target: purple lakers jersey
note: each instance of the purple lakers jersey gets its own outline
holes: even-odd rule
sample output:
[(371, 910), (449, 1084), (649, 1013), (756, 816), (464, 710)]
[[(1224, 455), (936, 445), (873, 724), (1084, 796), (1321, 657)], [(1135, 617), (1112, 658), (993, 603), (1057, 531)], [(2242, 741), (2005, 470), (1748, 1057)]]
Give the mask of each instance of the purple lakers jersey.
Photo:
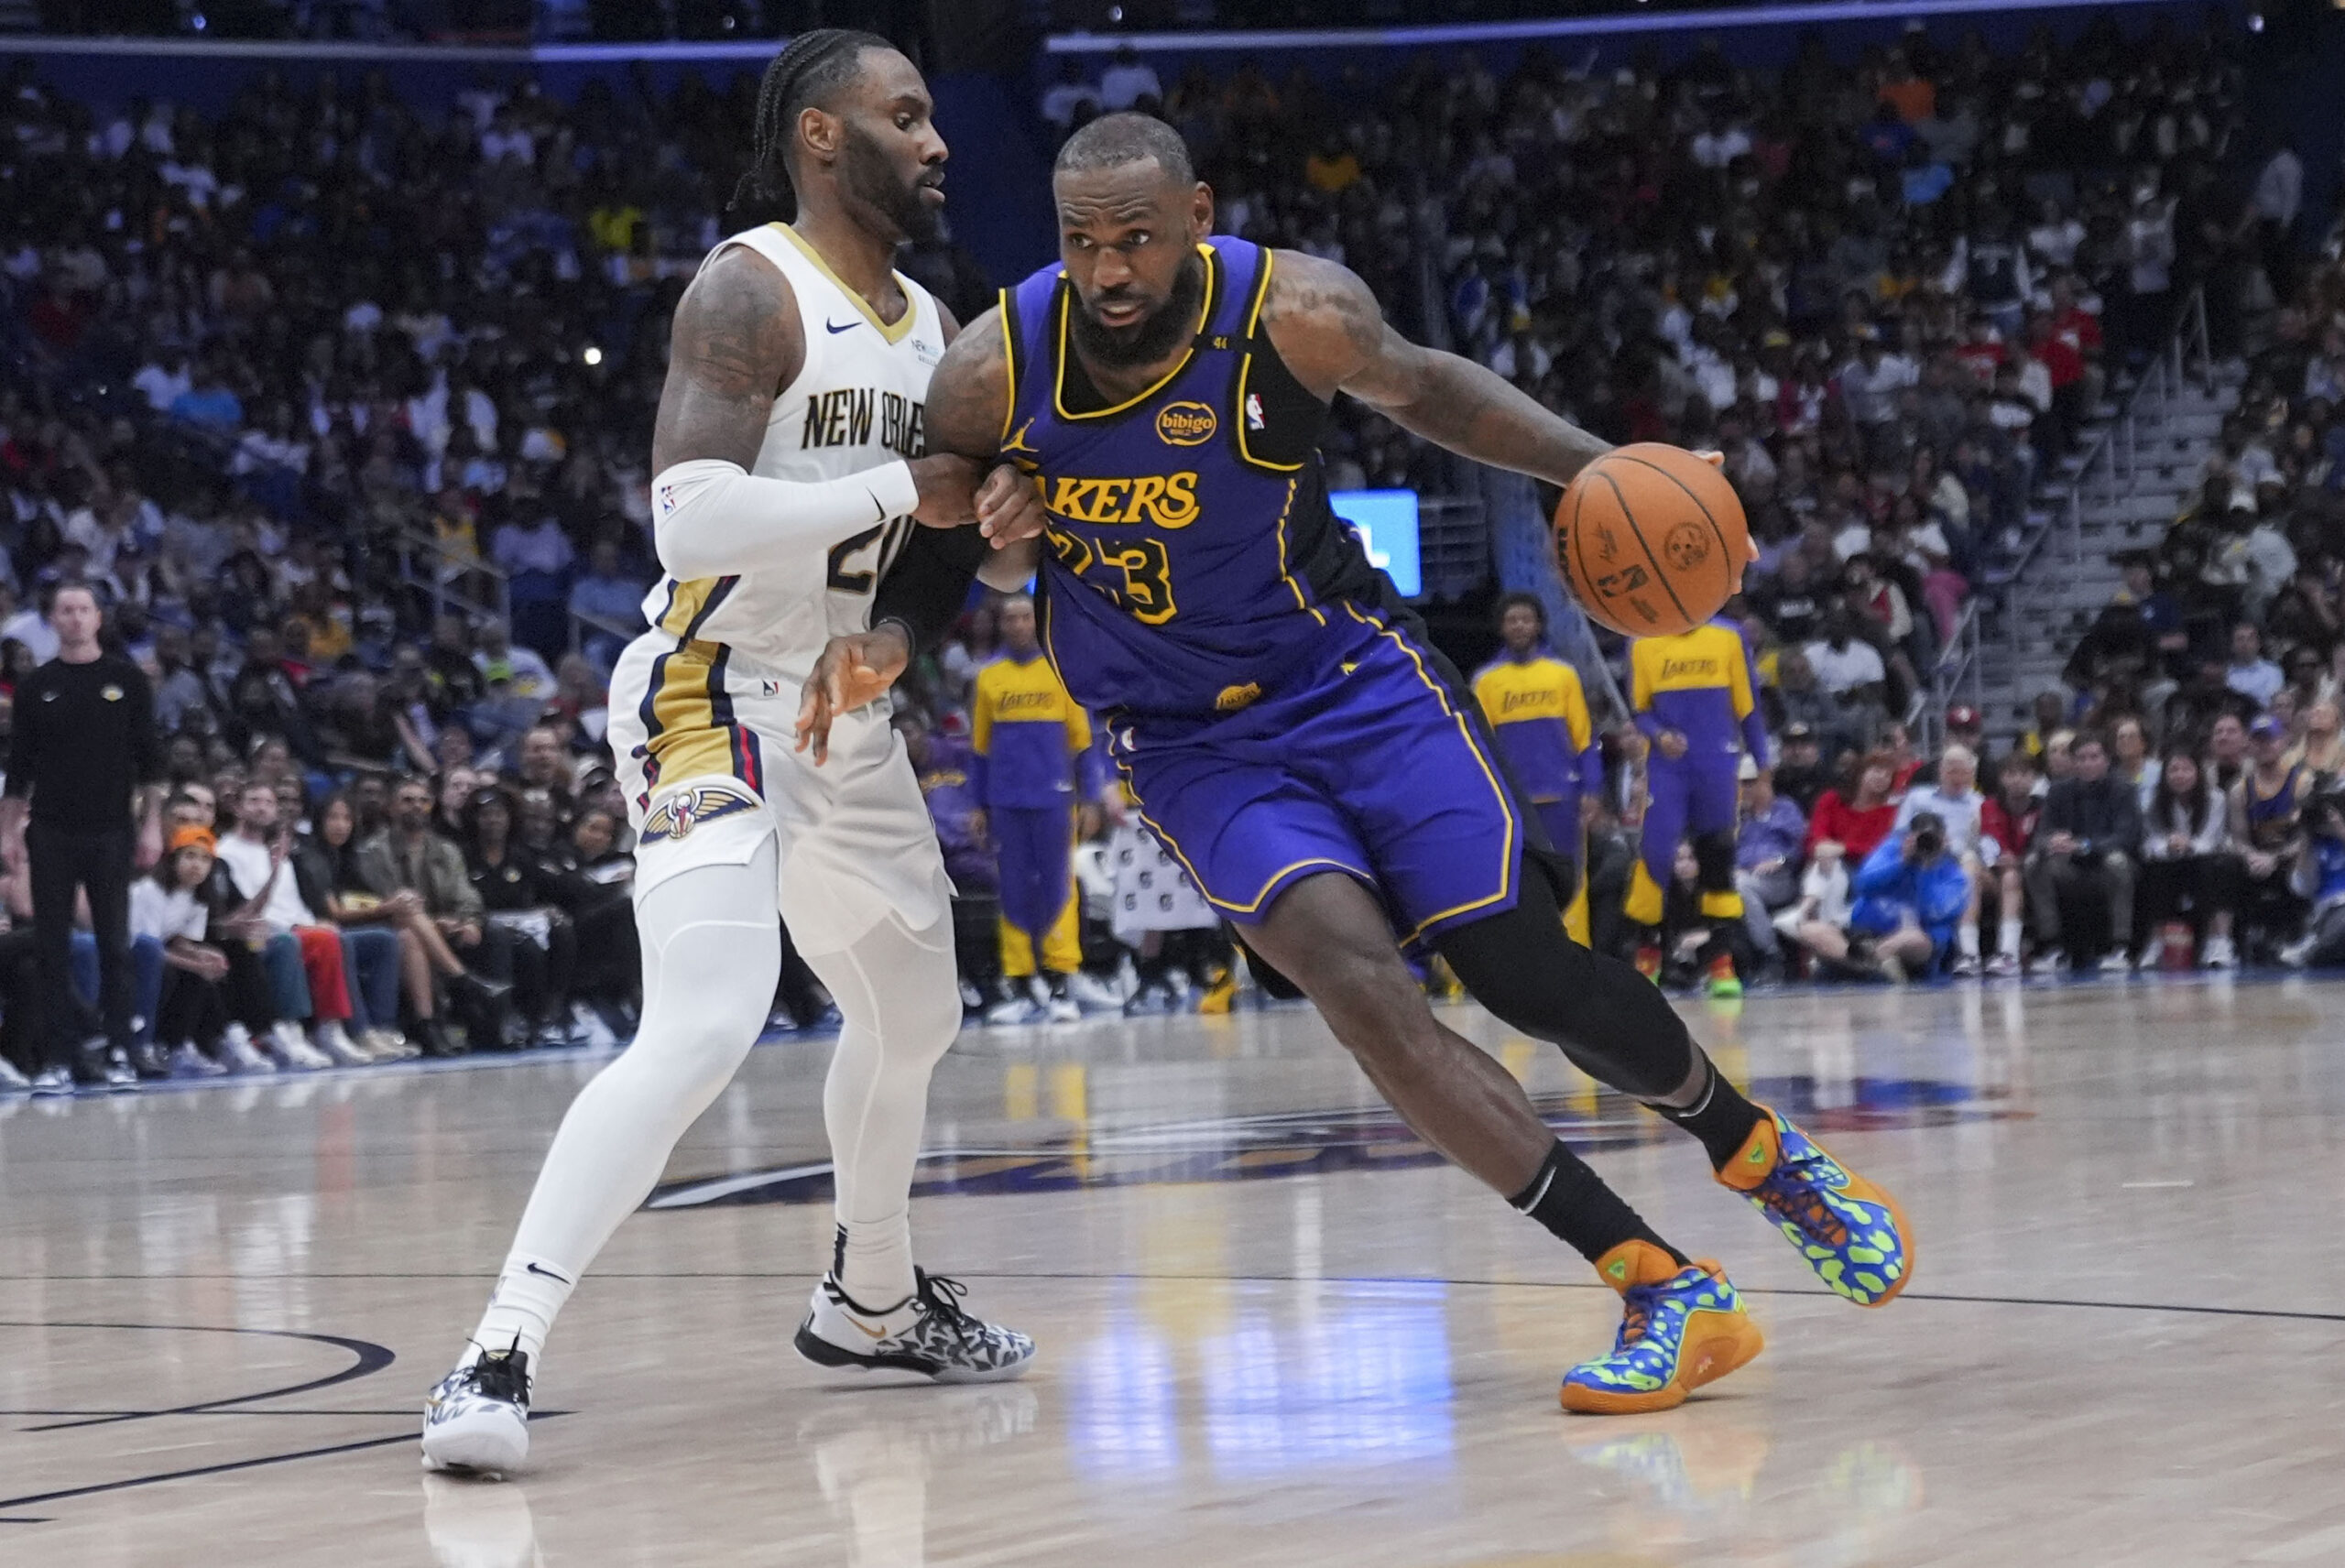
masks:
[(1292, 377), (1261, 330), (1260, 313), (1274, 266), (1271, 251), (1237, 238), (1215, 237), (1200, 248), (1206, 278), (1194, 339), (1172, 370), (1139, 396), (1111, 403), (1093, 387), (1070, 346), (1073, 288), (1056, 266), (1037, 272), (1001, 299), (1014, 399), (1002, 452), (1040, 481), (1050, 520), (1039, 604), (1044, 644), (1075, 702), (1108, 722), (1159, 732), (1245, 710), (1271, 693), (1328, 676), (1406, 610), (1328, 503), (1317, 452), (1326, 407)]

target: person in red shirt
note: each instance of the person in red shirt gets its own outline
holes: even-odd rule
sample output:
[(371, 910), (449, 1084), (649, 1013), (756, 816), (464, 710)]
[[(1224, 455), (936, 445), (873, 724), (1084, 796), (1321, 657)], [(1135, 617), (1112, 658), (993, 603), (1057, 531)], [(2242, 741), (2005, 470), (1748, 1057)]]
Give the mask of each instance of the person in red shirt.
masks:
[(2045, 365), (2052, 389), (2051, 416), (2058, 430), (2062, 445), (2066, 449), (2081, 427), (2086, 412), (2083, 400), (2086, 365), (2078, 340), (2056, 330), (2050, 313), (2034, 310), (2027, 313), (2028, 351)]
[(2097, 404), (2102, 388), (2101, 357), (2103, 338), (2100, 317), (2079, 306), (2073, 273), (2056, 273), (2049, 287), (2051, 302), (2050, 323), (2052, 335), (2076, 352), (2082, 370), (2080, 407), (2087, 411)]
[(1956, 356), (1974, 376), (1981, 387), (1991, 386), (1996, 369), (2009, 357), (2006, 347), (1985, 310), (1974, 310), (1969, 312), (1963, 339), (1954, 349)]
[(1890, 752), (1879, 750), (1864, 755), (1854, 768), (1855, 783), (1852, 794), (1842, 789), (1827, 789), (1818, 798), (1810, 820), (1805, 846), (1807, 858), (1841, 857), (1850, 866), (1860, 865), (1893, 828), (1897, 807), (1891, 796), (1896, 764)]

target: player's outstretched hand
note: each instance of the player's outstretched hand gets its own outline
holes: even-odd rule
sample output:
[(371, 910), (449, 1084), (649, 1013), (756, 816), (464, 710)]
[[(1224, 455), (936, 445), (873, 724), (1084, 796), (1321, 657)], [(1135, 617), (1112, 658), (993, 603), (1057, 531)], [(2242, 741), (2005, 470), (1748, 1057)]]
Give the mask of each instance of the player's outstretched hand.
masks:
[[(1725, 455), (1721, 450), (1695, 450), (1692, 454), (1715, 468), (1723, 469)], [(1753, 538), (1750, 542), (1747, 564), (1755, 563), (1760, 560), (1760, 548), (1757, 540)], [(1738, 576), (1736, 586), (1736, 593), (1741, 592), (1740, 581)]]
[(829, 734), (836, 717), (883, 697), (909, 666), (911, 652), (910, 639), (901, 623), (889, 621), (867, 632), (830, 639), (802, 689), (801, 712), (795, 726), (798, 752), (812, 749), (816, 766), (827, 760)]
[(1042, 535), (1048, 521), (1038, 483), (1010, 463), (998, 463), (988, 473), (974, 497), (980, 531), (998, 550)]

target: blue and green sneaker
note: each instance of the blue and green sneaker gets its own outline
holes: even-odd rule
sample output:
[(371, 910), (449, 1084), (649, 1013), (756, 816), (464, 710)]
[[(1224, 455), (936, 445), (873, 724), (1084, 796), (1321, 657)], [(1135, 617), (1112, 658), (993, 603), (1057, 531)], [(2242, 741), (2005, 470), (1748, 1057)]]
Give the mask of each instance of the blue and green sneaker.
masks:
[(1737, 1155), (1716, 1175), (1718, 1181), (1740, 1193), (1775, 1223), (1831, 1290), (1860, 1305), (1878, 1308), (1895, 1297), (1911, 1279), (1914, 1258), (1913, 1234), (1893, 1199), (1840, 1162), (1778, 1113), (1761, 1105), (1764, 1116)]
[(1669, 1410), (1684, 1402), (1691, 1389), (1726, 1376), (1759, 1355), (1764, 1339), (1718, 1263), (1704, 1261), (1681, 1268), (1667, 1252), (1642, 1240), (1630, 1240), (1609, 1250), (1598, 1261), (1599, 1274), (1623, 1296), (1624, 1315), (1612, 1352), (1570, 1368), (1561, 1381), (1562, 1409), (1580, 1413), (1631, 1414)]

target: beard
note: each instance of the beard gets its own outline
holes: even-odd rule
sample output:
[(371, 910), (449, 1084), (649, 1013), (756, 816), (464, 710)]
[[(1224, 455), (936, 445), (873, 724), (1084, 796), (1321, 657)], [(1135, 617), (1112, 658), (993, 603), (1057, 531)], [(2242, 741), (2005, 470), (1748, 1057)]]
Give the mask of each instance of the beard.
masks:
[[(1131, 369), (1160, 363), (1194, 332), (1205, 289), (1205, 263), (1193, 250), (1183, 260), (1165, 303), (1128, 327), (1109, 328), (1096, 320), (1091, 304), (1078, 298), (1071, 316), (1072, 333), (1084, 356), (1108, 369)], [(1129, 296), (1119, 292), (1102, 297), (1113, 303)]]
[(875, 139), (849, 121), (845, 125), (840, 169), (840, 183), (848, 199), (874, 211), (904, 241), (921, 244), (937, 237), (943, 211), (924, 201), (921, 191), (942, 172), (924, 169), (919, 176), (907, 181)]

